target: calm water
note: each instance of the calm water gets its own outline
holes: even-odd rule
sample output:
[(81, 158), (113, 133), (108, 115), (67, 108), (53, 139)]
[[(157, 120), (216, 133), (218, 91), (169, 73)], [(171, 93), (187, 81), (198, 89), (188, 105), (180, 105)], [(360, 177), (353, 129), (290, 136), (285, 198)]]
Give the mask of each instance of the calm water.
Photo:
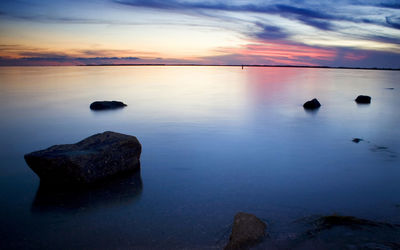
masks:
[[(269, 241), (276, 242), (293, 237), (303, 229), (295, 222), (304, 217), (335, 213), (400, 224), (400, 71), (275, 68), (206, 67), (0, 67), (0, 242), (8, 248), (160, 248), (218, 248), (226, 243), (234, 214), (240, 211), (253, 213), (268, 222)], [(90, 135), (108, 130), (134, 135), (138, 137), (143, 147), (141, 173), (103, 188), (80, 194), (67, 195), (53, 194), (39, 186), (39, 179), (24, 162), (23, 155), (55, 144), (74, 143)], [(94, 100), (121, 100), (129, 105), (125, 109), (93, 113), (88, 106)], [(301, 105), (316, 96), (323, 106), (316, 112), (305, 112)], [(353, 101), (358, 94), (372, 95), (371, 105), (358, 105)], [(358, 145), (351, 141), (354, 137), (364, 138)]]

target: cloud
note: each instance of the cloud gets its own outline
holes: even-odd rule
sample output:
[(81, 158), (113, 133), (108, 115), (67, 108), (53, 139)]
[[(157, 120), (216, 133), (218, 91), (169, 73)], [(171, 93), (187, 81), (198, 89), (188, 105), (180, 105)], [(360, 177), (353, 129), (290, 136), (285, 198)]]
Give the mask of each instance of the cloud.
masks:
[(301, 17), (301, 18), (298, 19), (303, 23), (308, 25), (323, 30), (333, 30), (333, 28), (332, 24), (326, 21), (317, 20), (313, 19), (309, 19)]
[(400, 38), (384, 36), (380, 35), (371, 35), (367, 36), (363, 39), (370, 39), (368, 40), (378, 41), (386, 43), (399, 44), (400, 46)]
[(400, 29), (400, 17), (398, 16), (387, 16), (386, 19), (386, 23), (390, 26), (397, 29)]
[(237, 5), (227, 4), (220, 2), (193, 2), (170, 0), (172, 1), (146, 0), (148, 1), (140, 0), (114, 0), (115, 3), (135, 7), (139, 7), (163, 10), (171, 10), (179, 12), (188, 13), (192, 12), (205, 15), (204, 11), (208, 10), (219, 11), (242, 12), (249, 12), (265, 14), (281, 15), (281, 16), (299, 20), (305, 24), (324, 30), (331, 29), (331, 25), (326, 21), (319, 21), (314, 19), (327, 20), (336, 20), (335, 16), (326, 14), (326, 11), (321, 11), (281, 4), (263, 5), (247, 4)]
[(334, 20), (335, 18), (334, 16), (326, 14), (325, 12), (318, 11), (305, 8), (300, 8), (287, 5), (279, 4), (278, 4), (273, 7), (277, 9), (273, 12), (285, 14), (293, 14), (302, 17), (314, 18), (319, 19), (325, 19)]
[(62, 56), (56, 55), (46, 54), (42, 57), (39, 56), (35, 57), (11, 58), (4, 57), (0, 57), (0, 66), (64, 66), (87, 65), (93, 65), (116, 64), (132, 64), (136, 62), (142, 58), (134, 57), (90, 57), (86, 58), (66, 56)]
[(2, 44), (0, 47), (0, 65), (75, 65), (98, 64), (125, 64), (134, 63), (143, 58), (136, 56), (116, 56), (119, 55), (129, 55), (136, 54), (145, 55), (149, 56), (158, 54), (127, 50), (113, 50), (111, 49), (107, 50), (103, 49), (85, 50), (71, 50), (67, 52), (52, 51), (44, 49), (14, 44)]
[(382, 7), (396, 9), (400, 9), (400, 3), (381, 3), (376, 6)]
[(60, 23), (83, 24), (95, 24), (118, 25), (134, 25), (139, 23), (133, 22), (123, 22), (110, 20), (96, 19), (83, 18), (71, 17), (64, 17), (48, 15), (36, 14), (37, 15), (31, 14), (18, 14), (4, 13), (4, 12), (0, 14), (0, 15), (5, 16), (9, 18), (26, 21), (32, 22), (47, 23), (51, 22), (52, 23), (57, 22), (55, 23)]
[(289, 37), (289, 34), (286, 32), (281, 28), (277, 26), (268, 25), (258, 22), (257, 21), (256, 26), (257, 26), (263, 29), (262, 30), (261, 32), (256, 32), (253, 36), (258, 39), (264, 40), (268, 40), (273, 39), (271, 40), (280, 39), (285, 39)]
[[(226, 54), (223, 58), (240, 59), (243, 61), (231, 61), (230, 64), (250, 64), (259, 64), (282, 65), (325, 65), (336, 58), (336, 51), (332, 49), (314, 47), (292, 42), (272, 41), (255, 42), (238, 48), (229, 48), (221, 49), (220, 52), (224, 52)], [(226, 55), (235, 55), (234, 57)], [(214, 57), (215, 59), (219, 57)]]
[(272, 65), (319, 66), (342, 67), (388, 68), (393, 68), (400, 69), (400, 54), (381, 51), (364, 50), (353, 48), (329, 48), (310, 46), (291, 42), (272, 41), (268, 42), (263, 42), (247, 44), (239, 48), (228, 48), (220, 49), (219, 52), (225, 52), (225, 54), (220, 56), (206, 57), (202, 59), (204, 63), (209, 63), (216, 62), (220, 64), (228, 64), (239, 65), (243, 64)]
[(148, 57), (76, 57), (69, 55), (54, 53), (25, 53), (33, 57), (12, 58), (8, 57), (0, 57), (0, 66), (56, 66), (79, 65), (97, 65), (112, 64), (116, 65), (127, 64), (200, 64), (239, 65), (243, 64), (252, 65), (277, 65), (312, 66), (350, 67), (383, 68), (396, 68), (400, 69), (400, 54), (396, 54), (388, 52), (364, 50), (345, 48), (330, 48), (314, 47), (295, 43), (276, 41), (271, 42), (253, 43), (245, 45), (239, 48), (220, 48), (219, 52), (223, 52), (223, 55), (202, 57), (187, 59)]

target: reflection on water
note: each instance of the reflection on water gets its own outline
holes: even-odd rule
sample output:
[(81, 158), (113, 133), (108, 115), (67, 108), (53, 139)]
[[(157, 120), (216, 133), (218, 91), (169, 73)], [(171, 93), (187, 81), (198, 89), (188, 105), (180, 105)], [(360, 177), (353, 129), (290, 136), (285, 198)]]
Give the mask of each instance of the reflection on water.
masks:
[[(267, 221), (272, 241), (289, 238), (303, 231), (292, 222), (304, 216), (338, 213), (372, 220), (400, 223), (400, 211), (394, 204), (400, 204), (399, 164), (400, 140), (400, 92), (399, 71), (278, 68), (225, 67), (0, 67), (0, 192), (0, 242), (21, 248), (67, 248), (151, 248), (156, 249), (175, 248), (212, 248), (225, 245), (220, 235), (231, 224), (233, 216), (239, 211), (253, 213)], [(39, 180), (24, 162), (23, 154), (53, 145), (74, 143), (90, 135), (106, 131), (113, 131), (137, 136), (143, 147), (141, 158), (141, 176), (138, 181), (126, 182), (80, 193), (67, 191), (57, 192), (40, 184), (38, 191)], [(129, 105), (123, 109), (98, 113), (90, 111), (89, 106), (93, 100), (119, 100)], [(322, 106), (316, 112), (308, 113), (302, 106), (304, 102), (317, 97)], [(358, 105), (353, 101), (361, 93), (372, 97), (371, 105)], [(362, 138), (366, 140), (356, 144), (351, 138)], [(145, 192), (141, 192), (141, 178), (145, 184)]]
[(138, 172), (126, 177), (121, 177), (89, 187), (83, 188), (63, 187), (52, 184), (40, 182), (31, 209), (32, 212), (73, 212), (76, 210), (83, 210), (88, 211), (106, 206), (116, 206), (131, 205), (139, 199), (143, 188), (140, 172)]

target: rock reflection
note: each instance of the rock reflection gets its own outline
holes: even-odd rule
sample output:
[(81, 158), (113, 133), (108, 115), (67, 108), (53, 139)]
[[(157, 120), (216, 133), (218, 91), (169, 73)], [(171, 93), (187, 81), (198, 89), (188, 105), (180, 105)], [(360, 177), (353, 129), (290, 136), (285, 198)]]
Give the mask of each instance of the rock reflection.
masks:
[(312, 116), (314, 116), (318, 114), (319, 110), (320, 109), (315, 109), (311, 110), (309, 109), (304, 109), (304, 112)]
[(57, 185), (42, 182), (40, 183), (35, 197), (32, 204), (31, 210), (33, 213), (48, 212), (72, 212), (88, 210), (92, 210), (100, 207), (109, 206), (115, 206), (133, 203), (139, 199), (141, 195), (143, 187), (140, 172), (137, 172), (126, 177), (120, 177), (104, 182), (98, 184), (94, 186), (83, 188), (70, 188), (55, 186)]

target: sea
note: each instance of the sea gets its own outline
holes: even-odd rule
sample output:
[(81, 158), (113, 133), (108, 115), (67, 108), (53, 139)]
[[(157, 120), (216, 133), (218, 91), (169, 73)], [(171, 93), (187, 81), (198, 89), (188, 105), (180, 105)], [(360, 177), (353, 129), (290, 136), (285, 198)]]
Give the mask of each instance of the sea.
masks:
[[(188, 66), (56, 66), (52, 67), (0, 67), (0, 241), (3, 249), (222, 249), (229, 240), (234, 215), (239, 212), (252, 213), (267, 223), (266, 236), (254, 249), (369, 249), (395, 249), (400, 243), (400, 71), (381, 70), (278, 67)], [(96, 188), (78, 192), (71, 190), (57, 191), (40, 184), (40, 179), (25, 163), (24, 154), (59, 144), (71, 144), (105, 130), (136, 136), (142, 145), (141, 171)], [(383, 226), (350, 228), (343, 226), (320, 230), (317, 219), (328, 215), (350, 216), (376, 222)], [(93, 111), (88, 108), (92, 101), (117, 100), (128, 104), (125, 108), (107, 111)], [(316, 97), (322, 106), (313, 112), (305, 110), (302, 104)], [(372, 96), (371, 104), (357, 104), (354, 100), (359, 94)], [(362, 139), (357, 144), (353, 138)]]

